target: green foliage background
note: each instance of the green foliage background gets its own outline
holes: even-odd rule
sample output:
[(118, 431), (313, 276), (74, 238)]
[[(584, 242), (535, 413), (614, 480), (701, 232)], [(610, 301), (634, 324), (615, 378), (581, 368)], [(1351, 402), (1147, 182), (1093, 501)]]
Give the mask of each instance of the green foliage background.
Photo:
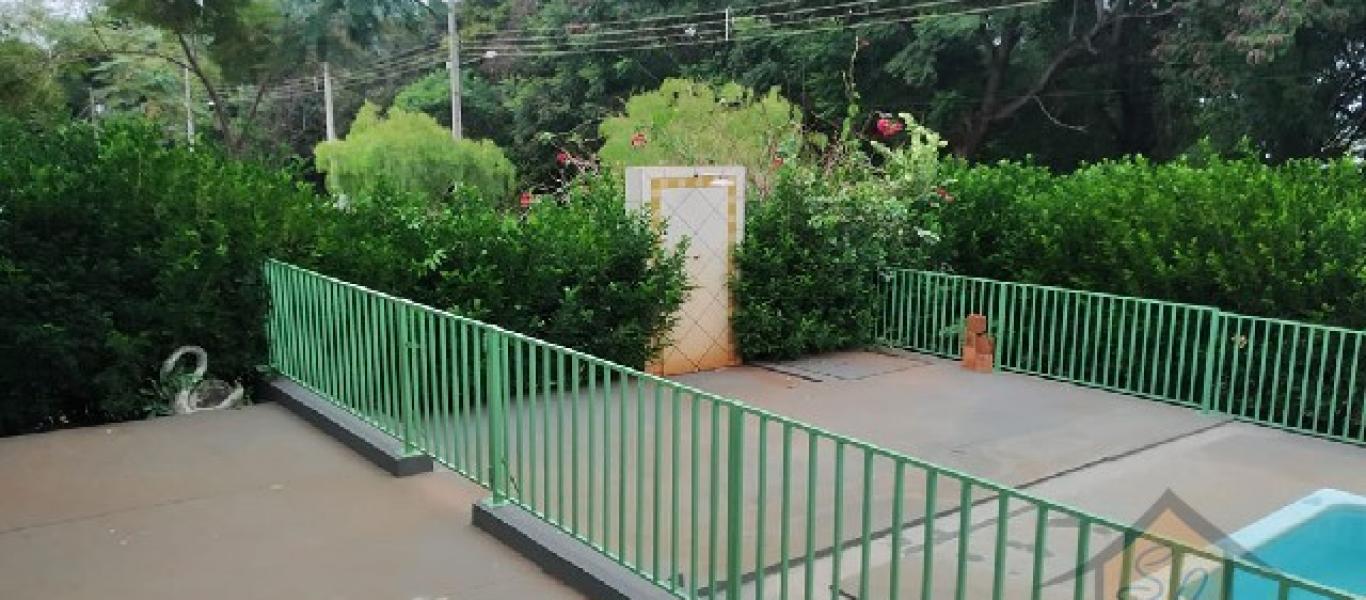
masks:
[[(776, 168), (774, 159), (783, 154), (795, 154), (800, 138), (801, 113), (774, 89), (761, 96), (735, 83), (718, 86), (685, 79), (666, 79), (658, 89), (633, 95), (626, 103), (624, 114), (605, 119), (599, 128), (604, 143), (598, 155), (605, 164), (612, 166), (743, 165), (752, 181), (765, 181)], [(635, 135), (644, 136), (643, 144), (633, 145)]]
[(944, 260), (957, 271), (974, 275), (1218, 306), (1249, 314), (1366, 328), (1366, 176), (1361, 165), (1350, 159), (1331, 161), (1295, 160), (1273, 167), (1251, 158), (1194, 157), (1162, 165), (1138, 158), (1100, 162), (1065, 175), (1054, 175), (1045, 168), (1012, 162), (958, 169), (954, 172), (956, 201), (944, 211)]
[(883, 269), (893, 266), (926, 266), (933, 257), (940, 238), (938, 213), (942, 207), (941, 139), (931, 131), (910, 122), (895, 149), (873, 142), (871, 158), (852, 144), (841, 145), (822, 163), (797, 162), (781, 168), (771, 192), (747, 205), (745, 237), (735, 255), (737, 274), (731, 285), (737, 306), (732, 321), (739, 350), (746, 359), (785, 358), (855, 346), (868, 341), (878, 308), (875, 290)]
[(497, 201), (510, 201), (516, 177), (515, 169), (500, 148), (488, 140), (453, 139), (450, 132), (426, 114), (411, 112), (395, 107), (383, 114), (375, 104), (365, 103), (344, 139), (320, 143), (315, 151), (318, 170), (326, 174), (328, 187), (335, 195), (366, 196), (381, 190), (421, 196), (431, 202), (442, 201), (457, 187), (470, 187), (481, 197)]
[(659, 249), (659, 234), (644, 217), (625, 212), (620, 178), (585, 175), (558, 197), (545, 197), (527, 212), (507, 212), (465, 186), (458, 202), (436, 207), (423, 195), (378, 184), (342, 209), (297, 180), (295, 172), (233, 158), (208, 143), (191, 149), (165, 143), (160, 131), (148, 122), (109, 122), (97, 129), (87, 124), (67, 124), (47, 129), (0, 118), (0, 307), (0, 435), (136, 418), (164, 411), (167, 403), (154, 393), (157, 366), (175, 348), (192, 343), (208, 350), (211, 376), (250, 383), (265, 360), (264, 317), (269, 306), (260, 271), (266, 257), (285, 260), (631, 365), (643, 365), (659, 347), (684, 294), (683, 254)]
[(0, 307), (0, 434), (139, 417), (156, 410), (150, 392), (158, 363), (181, 344), (200, 345), (208, 351), (215, 377), (250, 380), (266, 346), (262, 325), (267, 303), (259, 266), (266, 256), (287, 256), (311, 237), (308, 215), (318, 211), (318, 198), (286, 172), (228, 159), (207, 146), (194, 152), (163, 144), (161, 132), (145, 123), (112, 124), (96, 133), (89, 125), (71, 124), (40, 132), (14, 121), (0, 121)]

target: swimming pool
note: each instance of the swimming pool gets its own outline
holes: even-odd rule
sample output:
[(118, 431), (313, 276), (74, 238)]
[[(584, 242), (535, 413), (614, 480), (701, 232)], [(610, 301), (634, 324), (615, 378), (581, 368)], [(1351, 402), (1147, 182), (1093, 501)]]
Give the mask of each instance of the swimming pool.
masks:
[[(1366, 497), (1331, 489), (1321, 489), (1274, 512), (1230, 536), (1223, 546), (1240, 549), (1244, 557), (1280, 571), (1355, 594), (1366, 594)], [(1272, 582), (1255, 574), (1238, 572), (1233, 579), (1234, 600), (1276, 598), (1277, 588)], [(1308, 600), (1322, 598), (1317, 593), (1297, 592), (1290, 595), (1293, 600)]]

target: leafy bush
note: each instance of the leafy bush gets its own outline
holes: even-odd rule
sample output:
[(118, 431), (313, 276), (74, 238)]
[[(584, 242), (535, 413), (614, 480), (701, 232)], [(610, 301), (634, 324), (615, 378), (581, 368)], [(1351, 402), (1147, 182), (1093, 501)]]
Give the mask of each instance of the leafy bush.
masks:
[(627, 365), (642, 366), (660, 350), (685, 293), (683, 250), (661, 250), (660, 234), (644, 216), (625, 211), (623, 182), (618, 175), (592, 174), (574, 180), (560, 197), (544, 197), (523, 214), (506, 212), (475, 201), (463, 201), (435, 211), (417, 199), (361, 202), (341, 213), (322, 234), (313, 263), (325, 272), (602, 357)]
[(781, 170), (771, 191), (747, 207), (745, 238), (736, 253), (737, 277), (732, 285), (738, 306), (732, 321), (738, 345), (744, 358), (783, 358), (853, 346), (867, 341), (877, 313), (875, 290), (882, 270), (891, 265), (925, 265), (939, 238), (937, 212), (944, 198), (939, 167), (940, 138), (933, 132), (910, 123), (906, 143), (895, 149), (873, 142), (879, 165), (857, 149), (841, 146), (824, 165), (793, 163)]
[(1058, 177), (1039, 167), (1009, 163), (958, 169), (953, 189), (958, 199), (945, 213), (945, 259), (961, 273), (1211, 305), (1239, 312), (1361, 327), (1366, 326), (1366, 173), (1353, 161), (1294, 161), (1272, 167), (1250, 158), (1190, 159), (1159, 165), (1137, 158), (1098, 163)]
[(313, 214), (320, 206), (314, 193), (296, 183), (289, 173), (230, 159), (206, 145), (191, 151), (165, 144), (159, 131), (147, 124), (113, 123), (96, 130), (85, 124), (70, 124), (39, 132), (17, 122), (0, 120), (0, 307), (0, 435), (143, 416), (163, 404), (149, 392), (160, 361), (181, 344), (200, 345), (209, 352), (211, 374), (226, 379), (247, 379), (264, 359), (265, 341), (262, 325), (268, 302), (259, 271), (263, 258), (306, 245)]
[(510, 201), (516, 177), (513, 165), (496, 145), (486, 140), (452, 139), (450, 132), (426, 114), (391, 107), (384, 116), (375, 105), (366, 102), (343, 140), (319, 143), (315, 151), (317, 168), (326, 174), (329, 191), (350, 196), (370, 196), (382, 191), (417, 194), (433, 202), (445, 199), (458, 187), (472, 187), (481, 197), (495, 201)]
[(735, 83), (718, 86), (682, 79), (666, 79), (658, 90), (635, 95), (627, 101), (625, 114), (604, 120), (599, 129), (604, 142), (599, 154), (604, 164), (615, 166), (694, 165), (703, 164), (744, 165), (753, 181), (762, 182), (776, 169), (775, 160), (783, 149), (791, 151), (800, 138), (800, 111), (780, 96), (775, 89), (763, 96)]

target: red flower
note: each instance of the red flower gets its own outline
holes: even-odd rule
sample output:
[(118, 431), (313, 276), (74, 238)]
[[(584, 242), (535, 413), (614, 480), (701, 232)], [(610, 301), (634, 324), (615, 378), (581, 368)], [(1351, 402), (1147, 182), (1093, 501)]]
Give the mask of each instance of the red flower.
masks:
[(882, 137), (889, 138), (894, 136), (902, 131), (905, 126), (901, 121), (885, 117), (881, 117), (876, 122), (876, 128), (878, 132)]
[(562, 166), (568, 164), (572, 158), (570, 154), (563, 150), (561, 150), (556, 153), (555, 157), (556, 163)]
[(533, 196), (530, 191), (525, 191), (520, 194), (519, 199), (519, 203), (522, 208), (525, 209), (530, 207), (533, 201)]
[(940, 186), (935, 188), (935, 193), (946, 202), (952, 202), (955, 200), (954, 196), (947, 191), (944, 187)]
[(645, 146), (648, 142), (646, 135), (642, 132), (636, 132), (631, 138), (630, 143), (632, 147), (637, 148)]

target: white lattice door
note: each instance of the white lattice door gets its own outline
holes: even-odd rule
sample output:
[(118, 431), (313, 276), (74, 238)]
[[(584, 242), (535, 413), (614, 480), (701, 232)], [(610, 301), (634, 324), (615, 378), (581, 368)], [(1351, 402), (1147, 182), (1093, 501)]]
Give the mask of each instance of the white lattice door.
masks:
[(646, 167), (628, 169), (628, 205), (647, 209), (655, 222), (664, 225), (664, 242), (673, 247), (687, 240), (686, 269), (691, 289), (678, 314), (678, 321), (670, 336), (669, 345), (649, 370), (666, 375), (687, 373), (740, 364), (729, 322), (733, 308), (729, 285), (732, 268), (732, 251), (741, 234), (743, 225), (744, 171), (742, 167), (706, 168)]

